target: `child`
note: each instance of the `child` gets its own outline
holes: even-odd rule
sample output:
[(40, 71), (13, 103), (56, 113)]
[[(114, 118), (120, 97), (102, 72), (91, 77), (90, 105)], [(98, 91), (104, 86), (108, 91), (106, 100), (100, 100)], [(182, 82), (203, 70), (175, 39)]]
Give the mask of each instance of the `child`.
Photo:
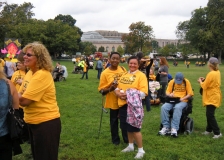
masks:
[(152, 69), (150, 69), (149, 77), (149, 81), (155, 81), (156, 79), (156, 75), (155, 77), (154, 70)]

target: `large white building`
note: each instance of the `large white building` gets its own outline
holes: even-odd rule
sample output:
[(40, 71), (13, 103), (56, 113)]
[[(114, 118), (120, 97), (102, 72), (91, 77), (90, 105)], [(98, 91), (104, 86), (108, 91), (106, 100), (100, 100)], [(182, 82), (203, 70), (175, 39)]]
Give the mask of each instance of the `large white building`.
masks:
[[(93, 43), (94, 46), (96, 46), (96, 49), (100, 48), (102, 46), (104, 47), (106, 51), (110, 52), (115, 51), (117, 50), (118, 46), (121, 46), (123, 48), (125, 47), (124, 43), (121, 40), (122, 35), (125, 34), (129, 34), (127, 33), (120, 33), (117, 31), (98, 30), (97, 30), (96, 31), (92, 31), (84, 32), (81, 38), (81, 41), (85, 42), (86, 41)], [(178, 40), (176, 39), (153, 39), (158, 42), (158, 46), (163, 47), (167, 45), (168, 44), (172, 44), (176, 45), (178, 44)]]

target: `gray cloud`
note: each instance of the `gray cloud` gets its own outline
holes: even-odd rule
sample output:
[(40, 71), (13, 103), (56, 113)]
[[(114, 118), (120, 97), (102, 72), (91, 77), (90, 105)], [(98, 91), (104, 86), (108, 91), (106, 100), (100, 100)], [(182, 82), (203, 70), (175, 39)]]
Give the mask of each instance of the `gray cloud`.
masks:
[[(208, 4), (208, 0), (165, 0), (65, 0), (61, 1), (47, 0), (33, 0), (29, 1), (35, 6), (34, 12), (35, 14), (35, 18), (44, 20), (51, 19), (55, 18), (58, 14), (70, 15), (77, 20), (76, 26), (78, 26), (82, 31), (107, 30), (115, 30), (119, 32), (129, 32), (129, 26), (133, 23), (140, 21), (144, 21), (146, 25), (152, 26), (156, 38), (167, 38), (174, 39), (176, 38), (175, 33), (176, 27), (180, 21), (189, 20), (191, 16), (191, 12), (195, 9), (199, 8), (200, 6), (204, 7)], [(6, 0), (9, 4), (14, 3), (21, 4), (25, 1), (21, 0)]]

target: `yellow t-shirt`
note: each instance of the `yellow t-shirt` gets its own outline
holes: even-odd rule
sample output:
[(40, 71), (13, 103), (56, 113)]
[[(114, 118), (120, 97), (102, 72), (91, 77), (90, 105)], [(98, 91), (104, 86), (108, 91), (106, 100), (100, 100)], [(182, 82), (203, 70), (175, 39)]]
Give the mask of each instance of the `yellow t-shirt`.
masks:
[(221, 104), (222, 98), (222, 94), (220, 89), (221, 83), (221, 77), (219, 69), (218, 71), (210, 71), (207, 75), (204, 82), (201, 83), (201, 87), (203, 88), (203, 92), (202, 96), (203, 106), (210, 105), (214, 105), (215, 107), (219, 107)]
[(59, 108), (57, 104), (56, 97), (56, 92), (54, 82), (51, 73), (45, 70), (39, 70), (33, 74), (31, 70), (29, 71), (28, 71), (24, 78), (24, 80), (19, 90), (20, 93), (22, 93), (22, 97), (35, 101), (28, 106), (24, 107), (24, 119), (26, 123), (31, 124), (38, 124), (60, 117)]
[[(98, 91), (99, 91), (105, 88), (108, 88), (113, 81), (115, 80), (119, 81), (120, 77), (126, 72), (126, 69), (123, 67), (118, 66), (117, 70), (112, 70), (108, 68), (107, 68), (101, 73), (99, 86), (98, 87)], [(117, 97), (113, 91), (106, 94), (106, 98), (104, 107), (106, 108), (110, 108), (116, 110), (114, 109), (119, 109), (118, 104), (118, 102)]]
[[(191, 85), (191, 84), (185, 77), (185, 82), (186, 82), (185, 84), (183, 80), (182, 84), (175, 84), (173, 87), (174, 81), (174, 79), (169, 82), (167, 87), (166, 94), (172, 94), (170, 93), (174, 92), (174, 97), (177, 97), (182, 98), (186, 96), (186, 95), (190, 95), (192, 96), (194, 95)], [(186, 102), (189, 100), (183, 100)]]
[[(145, 93), (147, 96), (148, 94), (148, 82), (145, 74), (138, 70), (133, 73), (126, 72), (126, 73), (122, 75), (118, 83), (118, 87), (120, 90), (124, 90), (125, 91), (130, 88), (136, 89), (141, 91)], [(126, 104), (127, 103), (126, 100), (121, 100), (119, 97), (118, 99), (118, 106), (120, 107)]]
[(3, 70), (5, 65), (5, 61), (4, 60), (0, 58), (0, 70)]
[(87, 72), (87, 68), (88, 66), (84, 61), (84, 65), (83, 72)]
[(19, 79), (24, 79), (26, 73), (24, 72), (26, 71), (18, 70), (14, 72), (11, 78), (12, 83), (15, 85), (17, 91), (19, 91), (20, 85), (15, 82)]
[(153, 74), (149, 74), (149, 80), (155, 81), (156, 80), (156, 76)]
[(4, 60), (0, 58), (0, 66), (3, 67), (5, 66), (5, 61)]

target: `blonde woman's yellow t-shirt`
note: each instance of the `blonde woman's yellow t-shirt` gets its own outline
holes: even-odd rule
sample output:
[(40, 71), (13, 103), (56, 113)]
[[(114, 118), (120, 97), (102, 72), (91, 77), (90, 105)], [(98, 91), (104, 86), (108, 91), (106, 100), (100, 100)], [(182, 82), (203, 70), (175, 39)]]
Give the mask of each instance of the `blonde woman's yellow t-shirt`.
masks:
[[(103, 89), (109, 88), (110, 84), (111, 84), (116, 80), (118, 82), (120, 78), (126, 71), (127, 70), (123, 67), (118, 66), (117, 70), (113, 70), (109, 69), (109, 67), (107, 68), (101, 73), (99, 86), (98, 87), (98, 91), (102, 90)], [(113, 91), (111, 92), (109, 92), (106, 96), (105, 104), (104, 107), (106, 108), (110, 108), (116, 110), (114, 109), (119, 109), (118, 105), (118, 101), (117, 97)]]
[[(126, 91), (127, 89), (131, 88), (136, 89), (143, 92), (147, 95), (148, 95), (148, 82), (145, 74), (138, 70), (133, 73), (125, 72), (127, 73), (123, 74), (119, 81), (118, 86), (119, 89), (122, 90)], [(118, 99), (118, 103), (119, 107), (120, 107), (124, 105), (127, 103), (126, 100), (121, 100), (119, 97)]]
[(45, 70), (39, 70), (33, 74), (32, 70), (28, 71), (20, 88), (19, 92), (22, 93), (22, 97), (35, 101), (28, 106), (24, 107), (24, 119), (26, 123), (31, 124), (38, 124), (60, 117), (59, 108), (57, 104), (56, 97), (56, 92), (54, 82), (51, 73)]

